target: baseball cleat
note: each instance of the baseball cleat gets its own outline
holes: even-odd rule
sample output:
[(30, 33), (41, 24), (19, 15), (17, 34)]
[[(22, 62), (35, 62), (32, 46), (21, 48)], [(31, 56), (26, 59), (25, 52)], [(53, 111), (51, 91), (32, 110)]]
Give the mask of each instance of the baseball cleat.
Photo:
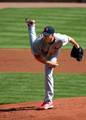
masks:
[(43, 102), (43, 103), (39, 108), (39, 110), (43, 110), (52, 109), (54, 108), (54, 106), (52, 102)]
[(25, 18), (25, 21), (28, 26), (30, 26), (34, 24), (35, 24), (35, 20), (31, 20), (27, 18)]

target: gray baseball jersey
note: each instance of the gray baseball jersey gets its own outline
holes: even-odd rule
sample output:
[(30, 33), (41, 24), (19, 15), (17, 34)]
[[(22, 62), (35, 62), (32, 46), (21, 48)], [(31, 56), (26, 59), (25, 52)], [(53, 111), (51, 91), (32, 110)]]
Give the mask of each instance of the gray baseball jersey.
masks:
[[(49, 44), (50, 43), (45, 43), (45, 41), (43, 39), (43, 35), (39, 36), (41, 37), (36, 38), (36, 39), (33, 44), (33, 48), (34, 54), (38, 54), (44, 56), (42, 57), (46, 57), (46, 59), (50, 59), (56, 57), (56, 59), (59, 53), (59, 49), (60, 47), (58, 45), (58, 41), (61, 41), (63, 46), (67, 44), (69, 41), (69, 36), (65, 35), (66, 34), (54, 33), (54, 35), (55, 39), (53, 43)], [(52, 53), (51, 56), (47, 56), (48, 52), (51, 52)]]

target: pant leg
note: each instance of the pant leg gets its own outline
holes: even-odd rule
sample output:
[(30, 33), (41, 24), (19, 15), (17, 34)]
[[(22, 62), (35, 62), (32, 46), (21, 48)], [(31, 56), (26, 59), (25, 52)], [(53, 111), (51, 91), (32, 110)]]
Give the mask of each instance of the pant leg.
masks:
[[(53, 76), (54, 68), (50, 67), (48, 67), (50, 66), (46, 64), (45, 67), (45, 99), (44, 100), (45, 102), (50, 101), (52, 102), (54, 95), (54, 80)], [(58, 50), (56, 54), (52, 55), (51, 59), (50, 57), (49, 60), (53, 62), (57, 62), (57, 61), (59, 54), (60, 50)]]
[(55, 68), (52, 68), (47, 65), (45, 65), (45, 97), (44, 101), (47, 102), (51, 101), (52, 102), (54, 95), (54, 84), (53, 73), (53, 69)]
[(36, 34), (35, 28), (35, 24), (31, 25), (33, 26), (28, 26), (28, 32), (30, 41), (30, 45), (33, 53), (33, 44), (35, 41), (37, 37)]

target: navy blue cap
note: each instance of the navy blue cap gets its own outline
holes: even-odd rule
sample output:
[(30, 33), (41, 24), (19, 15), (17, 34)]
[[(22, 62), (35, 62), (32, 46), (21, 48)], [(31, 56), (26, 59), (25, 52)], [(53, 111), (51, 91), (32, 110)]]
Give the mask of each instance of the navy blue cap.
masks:
[(46, 36), (54, 33), (55, 31), (55, 29), (51, 26), (47, 26), (44, 28), (43, 35), (47, 35)]

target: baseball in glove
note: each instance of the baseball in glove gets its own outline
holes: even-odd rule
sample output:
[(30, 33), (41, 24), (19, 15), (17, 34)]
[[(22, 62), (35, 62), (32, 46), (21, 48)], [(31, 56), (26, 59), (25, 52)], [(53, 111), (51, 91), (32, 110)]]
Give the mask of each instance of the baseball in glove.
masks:
[(83, 51), (82, 47), (76, 48), (74, 45), (71, 51), (70, 56), (74, 58), (78, 61), (81, 61), (83, 57), (84, 49)]

